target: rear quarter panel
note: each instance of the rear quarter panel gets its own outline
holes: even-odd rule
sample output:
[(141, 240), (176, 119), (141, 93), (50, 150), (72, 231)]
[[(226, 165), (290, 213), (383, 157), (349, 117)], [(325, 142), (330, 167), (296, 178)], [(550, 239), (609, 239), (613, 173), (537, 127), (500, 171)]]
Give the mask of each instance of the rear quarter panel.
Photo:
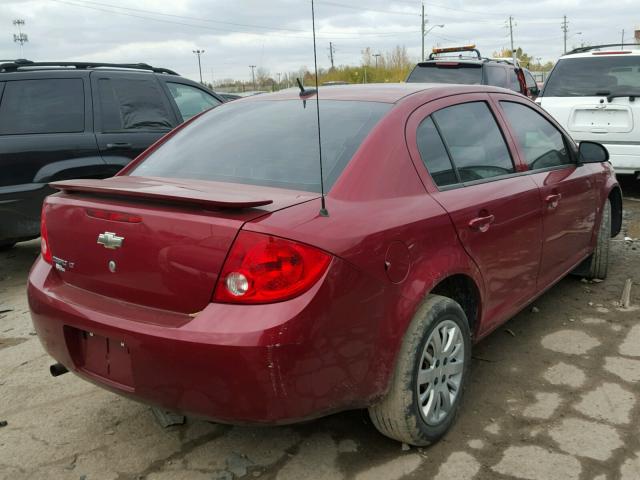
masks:
[(461, 247), (448, 215), (427, 193), (410, 158), (404, 135), (405, 124), (411, 109), (396, 107), (377, 125), (350, 162), (345, 171), (326, 198), (329, 217), (319, 216), (320, 201), (313, 201), (271, 214), (246, 224), (244, 229), (278, 235), (317, 246), (341, 258), (356, 268), (358, 279), (371, 287), (369, 298), (361, 297), (362, 290), (335, 292), (335, 301), (347, 301), (355, 305), (350, 318), (324, 318), (325, 326), (337, 336), (347, 329), (361, 332), (363, 344), (372, 345), (368, 372), (361, 385), (363, 398), (374, 398), (384, 393), (395, 364), (396, 355), (407, 327), (428, 292), (442, 279), (452, 274), (463, 273), (473, 278), (482, 291), (481, 275)]

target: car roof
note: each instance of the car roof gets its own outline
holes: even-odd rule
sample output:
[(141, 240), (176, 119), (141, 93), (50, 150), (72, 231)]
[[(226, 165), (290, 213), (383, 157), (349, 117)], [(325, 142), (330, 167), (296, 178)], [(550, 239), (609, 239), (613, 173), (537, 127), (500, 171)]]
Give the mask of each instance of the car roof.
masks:
[[(467, 93), (483, 92), (488, 93), (515, 93), (511, 90), (497, 87), (482, 85), (475, 85), (420, 83), (384, 83), (380, 84), (364, 84), (336, 85), (319, 88), (319, 99), (326, 100), (361, 101), (388, 103), (396, 103), (408, 96), (422, 92), (428, 92), (432, 98)], [(296, 88), (291, 88), (274, 93), (254, 96), (237, 100), (238, 102), (255, 101), (300, 99), (300, 90)], [(315, 95), (308, 95), (306, 99), (316, 99)]]
[(17, 59), (0, 63), (0, 73), (25, 72), (48, 71), (87, 71), (104, 70), (128, 72), (142, 72), (166, 74), (178, 76), (180, 75), (174, 71), (163, 67), (156, 67), (143, 63), (116, 63), (94, 62), (72, 62), (62, 61), (36, 62), (24, 59)]

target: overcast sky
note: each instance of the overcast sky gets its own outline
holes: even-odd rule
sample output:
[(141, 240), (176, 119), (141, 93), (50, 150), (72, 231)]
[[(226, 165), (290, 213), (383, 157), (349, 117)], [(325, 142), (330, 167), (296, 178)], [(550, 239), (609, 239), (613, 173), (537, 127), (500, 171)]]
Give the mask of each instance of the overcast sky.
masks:
[[(29, 41), (24, 47), (24, 58), (41, 61), (66, 60), (120, 62), (144, 62), (173, 69), (187, 77), (198, 80), (197, 61), (192, 49), (205, 49), (202, 59), (204, 81), (232, 78), (247, 80), (251, 78), (249, 64), (262, 67), (274, 74), (313, 66), (310, 0), (136, 0), (0, 0), (0, 59), (19, 57), (19, 46), (13, 42), (13, 19), (24, 18)], [(438, 0), (425, 3), (429, 26), (444, 24), (444, 28), (435, 28), (427, 35), (426, 44), (430, 49), (436, 43), (444, 46), (473, 42), (486, 55), (509, 45), (508, 29), (504, 28), (509, 16), (513, 14), (515, 44), (534, 56), (554, 61), (563, 50), (562, 16), (567, 15), (569, 23), (568, 48), (582, 43), (610, 43), (620, 41), (623, 28), (629, 41), (640, 22), (639, 0), (619, 0), (615, 2), (578, 0), (534, 0), (530, 1), (470, 0)], [(420, 53), (420, 0), (316, 0), (319, 66), (329, 67), (328, 42), (335, 42), (335, 64), (358, 64), (365, 46), (384, 53), (397, 45), (405, 45), (413, 59), (418, 60)]]

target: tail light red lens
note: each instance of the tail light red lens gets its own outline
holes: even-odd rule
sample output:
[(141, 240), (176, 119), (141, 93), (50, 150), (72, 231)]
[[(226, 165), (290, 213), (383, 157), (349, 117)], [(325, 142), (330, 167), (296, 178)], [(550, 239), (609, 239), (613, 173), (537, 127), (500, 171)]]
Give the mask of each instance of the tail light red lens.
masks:
[(229, 303), (240, 303), (247, 304), (270, 303), (286, 300), (301, 294), (315, 284), (326, 271), (331, 261), (331, 255), (314, 247), (268, 235), (245, 231), (241, 231), (235, 241), (223, 268), (214, 293), (214, 301)]
[(45, 211), (45, 205), (43, 204), (41, 215), (41, 256), (47, 263), (52, 264), (53, 260), (52, 254), (50, 248), (47, 230), (46, 226)]

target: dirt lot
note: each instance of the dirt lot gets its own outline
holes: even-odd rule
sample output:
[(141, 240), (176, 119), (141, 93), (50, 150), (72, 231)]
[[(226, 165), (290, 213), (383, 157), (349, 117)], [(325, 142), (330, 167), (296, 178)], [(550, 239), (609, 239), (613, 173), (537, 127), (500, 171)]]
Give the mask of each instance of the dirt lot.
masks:
[[(444, 441), (428, 449), (408, 449), (377, 434), (364, 411), (348, 412), (298, 426), (274, 428), (240, 428), (189, 420), (186, 425), (161, 429), (147, 407), (106, 392), (69, 374), (55, 379), (47, 373), (51, 360), (44, 353), (31, 327), (25, 295), (26, 274), (39, 249), (38, 240), (22, 244), (10, 252), (0, 253), (0, 419), (9, 423), (0, 429), (0, 477), (10, 479), (210, 479), (257, 478), (282, 480), (327, 479), (479, 479), (640, 480), (640, 268), (640, 186), (627, 184), (624, 232), (613, 241), (609, 279), (601, 283), (585, 283), (576, 278), (566, 278), (535, 303), (535, 308), (521, 313), (475, 348), (471, 382), (459, 421)], [(617, 305), (626, 278), (633, 279), (632, 308), (624, 310)], [(625, 235), (637, 240), (624, 241)]]

